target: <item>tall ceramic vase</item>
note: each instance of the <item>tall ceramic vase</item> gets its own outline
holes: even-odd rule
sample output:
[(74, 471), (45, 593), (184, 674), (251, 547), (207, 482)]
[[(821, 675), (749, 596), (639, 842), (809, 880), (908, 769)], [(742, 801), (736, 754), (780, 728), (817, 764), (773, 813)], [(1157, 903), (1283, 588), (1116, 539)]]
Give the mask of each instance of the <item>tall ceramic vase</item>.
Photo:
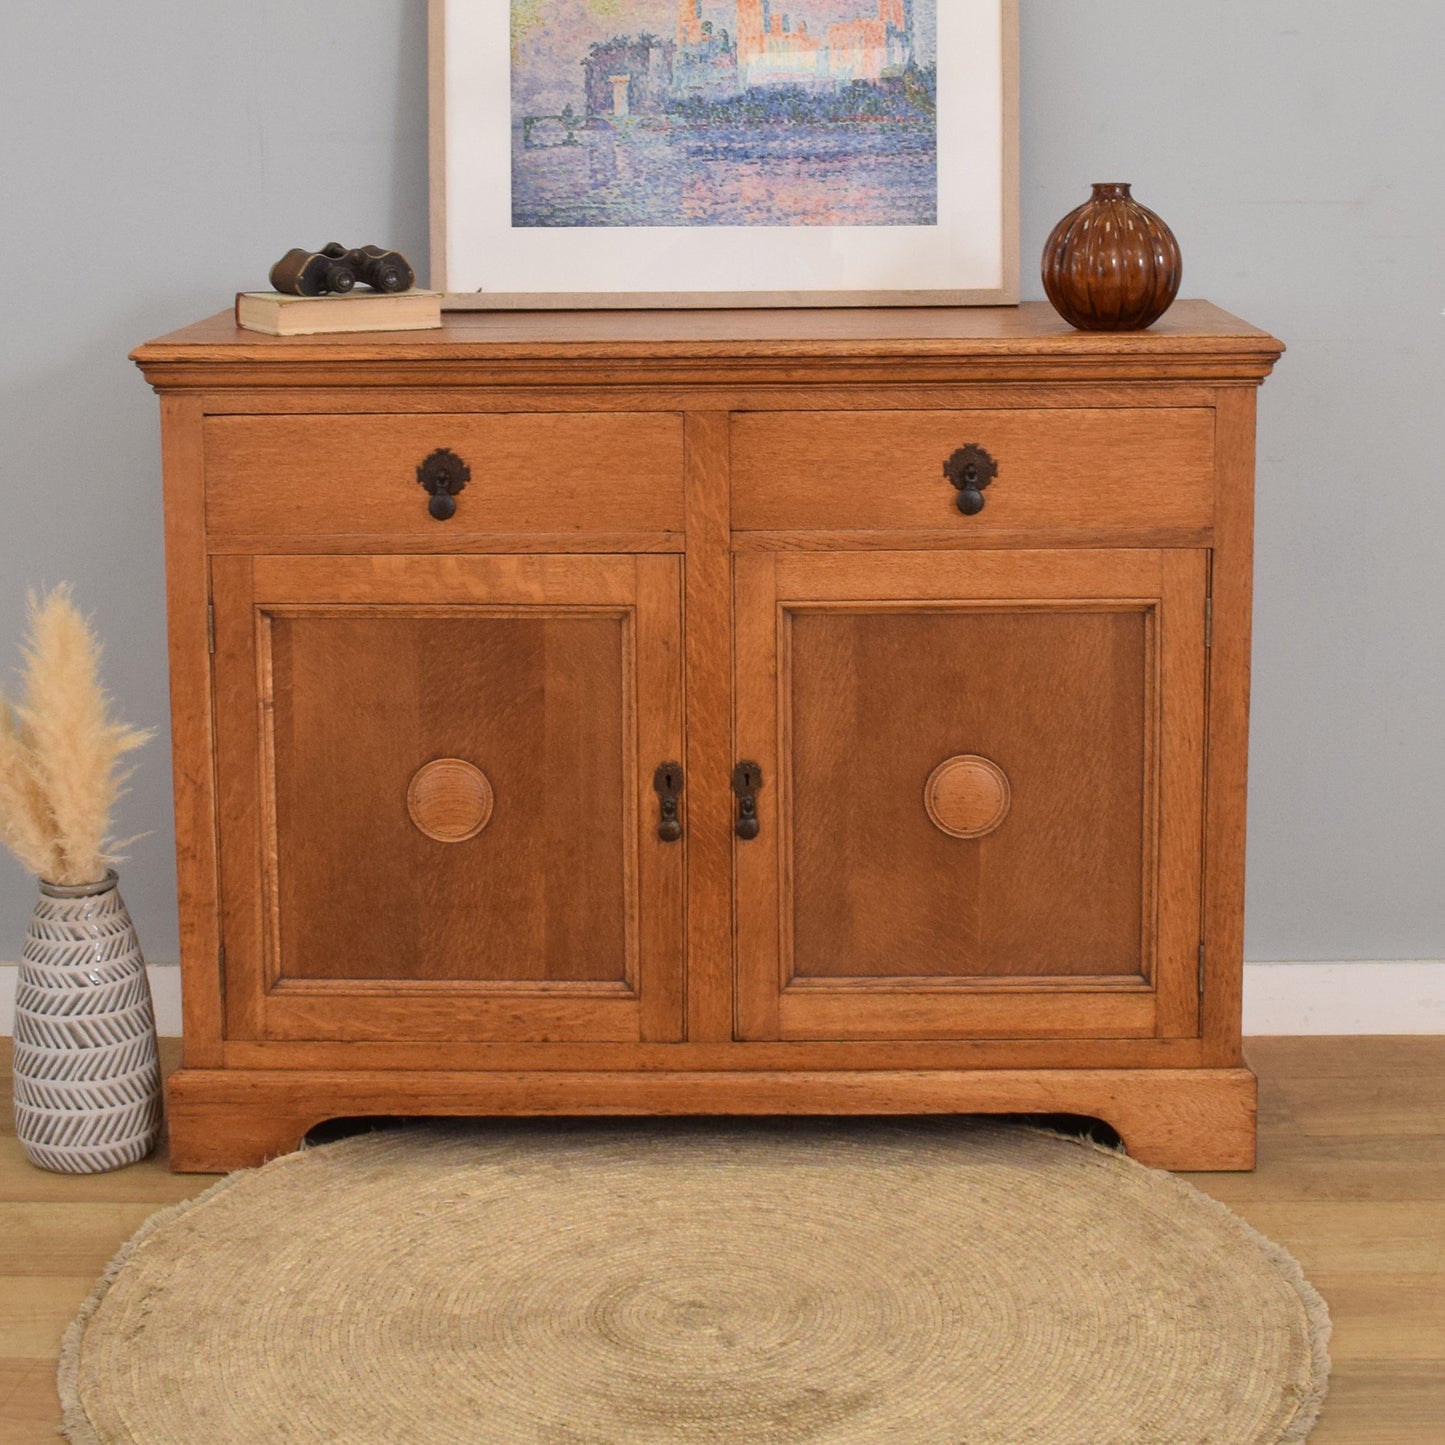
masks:
[(161, 1088), (152, 999), (136, 932), (119, 892), (114, 871), (99, 883), (71, 887), (41, 882), (20, 970), (14, 1028), (14, 1104), (17, 1135), (32, 1163), (62, 1173), (97, 1173), (121, 1167), (146, 1157), (158, 1140), (161, 1118)]

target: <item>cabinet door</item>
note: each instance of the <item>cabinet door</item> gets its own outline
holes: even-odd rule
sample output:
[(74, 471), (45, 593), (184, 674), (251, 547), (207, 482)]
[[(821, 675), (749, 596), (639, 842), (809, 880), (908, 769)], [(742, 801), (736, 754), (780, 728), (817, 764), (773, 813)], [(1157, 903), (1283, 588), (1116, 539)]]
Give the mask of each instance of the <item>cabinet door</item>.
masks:
[(680, 559), (673, 557), (287, 557), (215, 557), (213, 577), (227, 1035), (232, 1038), (318, 1040), (593, 1041), (676, 1040), (682, 1031), (682, 843), (659, 838), (655, 769), (681, 758)]
[(757, 838), (736, 841), (738, 1033), (744, 1040), (1185, 1037), (1198, 1033), (1207, 554), (1199, 551), (1103, 551), (740, 555), (735, 563), (737, 742), (740, 757), (761, 767)]

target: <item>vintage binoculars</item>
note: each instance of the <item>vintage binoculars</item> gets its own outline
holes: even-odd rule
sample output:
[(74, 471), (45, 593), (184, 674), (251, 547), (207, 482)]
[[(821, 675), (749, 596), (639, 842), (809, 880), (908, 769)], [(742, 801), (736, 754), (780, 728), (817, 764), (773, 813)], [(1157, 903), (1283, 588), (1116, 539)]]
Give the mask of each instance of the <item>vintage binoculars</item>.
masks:
[(302, 248), (293, 248), (272, 267), (269, 278), (274, 291), (306, 297), (349, 292), (359, 283), (381, 292), (395, 293), (409, 290), (416, 282), (413, 269), (401, 253), (372, 246), (349, 249), (337, 243), (330, 243), (317, 252), (309, 252)]

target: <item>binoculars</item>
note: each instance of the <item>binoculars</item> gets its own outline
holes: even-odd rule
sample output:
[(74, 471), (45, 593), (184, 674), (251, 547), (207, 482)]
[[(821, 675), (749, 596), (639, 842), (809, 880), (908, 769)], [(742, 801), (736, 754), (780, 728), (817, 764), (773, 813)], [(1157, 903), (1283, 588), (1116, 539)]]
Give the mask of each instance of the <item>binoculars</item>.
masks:
[(337, 243), (330, 243), (317, 252), (309, 252), (302, 248), (293, 248), (271, 268), (269, 279), (274, 291), (300, 296), (317, 296), (329, 293), (347, 293), (360, 283), (382, 292), (394, 293), (409, 290), (416, 282), (413, 269), (401, 253), (372, 246), (349, 249)]

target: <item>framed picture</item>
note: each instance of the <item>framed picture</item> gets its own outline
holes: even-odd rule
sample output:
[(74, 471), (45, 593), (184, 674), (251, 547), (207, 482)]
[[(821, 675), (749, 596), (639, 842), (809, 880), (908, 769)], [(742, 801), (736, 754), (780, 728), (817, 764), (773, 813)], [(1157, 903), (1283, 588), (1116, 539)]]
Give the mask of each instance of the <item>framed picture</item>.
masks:
[(1018, 297), (1017, 0), (430, 0), (432, 283), (452, 309), (675, 306), (944, 305), (1013, 303)]

